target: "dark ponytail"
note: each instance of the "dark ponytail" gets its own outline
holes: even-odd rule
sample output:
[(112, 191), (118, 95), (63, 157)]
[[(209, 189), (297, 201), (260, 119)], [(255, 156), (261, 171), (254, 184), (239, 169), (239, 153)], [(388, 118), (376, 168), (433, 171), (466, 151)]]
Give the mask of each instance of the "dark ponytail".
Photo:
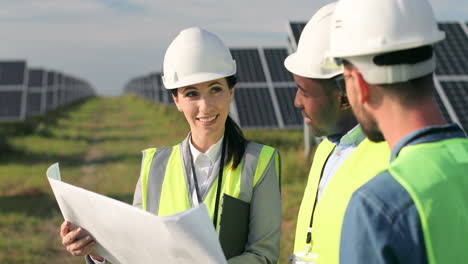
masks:
[(234, 121), (231, 117), (228, 116), (225, 125), (225, 131), (224, 136), (227, 140), (227, 146), (228, 150), (227, 155), (227, 164), (232, 160), (232, 169), (235, 170), (240, 163), (243, 157), (245, 152), (246, 146), (248, 142), (245, 138), (242, 131), (238, 125)]
[[(225, 131), (224, 136), (227, 140), (228, 151), (227, 156), (227, 164), (232, 160), (232, 169), (236, 169), (240, 163), (244, 155), (246, 147), (248, 142), (245, 138), (241, 129), (234, 121), (229, 115), (226, 120), (225, 127)], [(235, 75), (227, 76), (226, 79), (229, 89), (233, 89), (236, 83), (237, 83), (237, 79)]]

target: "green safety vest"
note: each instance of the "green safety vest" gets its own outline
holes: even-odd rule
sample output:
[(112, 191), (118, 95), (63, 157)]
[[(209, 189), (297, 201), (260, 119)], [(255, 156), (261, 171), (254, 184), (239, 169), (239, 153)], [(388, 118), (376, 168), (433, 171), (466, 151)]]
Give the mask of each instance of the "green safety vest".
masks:
[[(186, 175), (190, 175), (190, 171), (186, 171), (182, 157), (184, 156), (182, 144), (172, 147), (144, 149), (141, 174), (142, 209), (153, 213), (160, 216), (165, 216), (179, 213), (192, 207), (189, 199), (188, 184)], [(279, 156), (276, 150), (271, 147), (250, 142), (247, 146), (244, 156), (240, 163), (235, 170), (231, 169), (232, 165), (232, 161), (224, 167), (220, 199), (226, 194), (242, 200), (246, 202), (250, 202), (254, 188), (262, 177), (263, 173), (273, 157), (276, 159), (276, 167), (278, 177), (279, 175)], [(211, 219), (213, 220), (214, 208), (215, 204), (218, 179), (216, 179), (209, 191), (203, 202), (207, 207)], [(219, 208), (216, 229), (218, 231), (220, 222), (221, 208)]]
[(408, 192), (415, 204), (420, 218), (429, 263), (465, 263), (468, 259), (468, 139), (456, 138), (436, 142), (411, 145), (403, 148), (396, 159), (391, 163), (389, 170), (391, 174)]
[[(308, 246), (312, 248), (306, 258), (316, 263), (323, 263), (328, 264), (335, 263), (339, 263), (339, 253), (341, 232), (345, 211), (353, 192), (387, 167), (390, 157), (390, 150), (386, 142), (376, 143), (370, 142), (366, 137), (353, 152), (340, 166), (331, 179), (317, 204), (315, 205), (316, 196), (321, 176), (327, 160), (335, 148), (335, 144), (325, 138), (317, 148), (300, 208), (297, 222), (294, 249), (295, 255), (300, 255), (300, 252), (304, 252)], [(306, 243), (307, 235), (313, 210), (314, 211), (311, 244)]]

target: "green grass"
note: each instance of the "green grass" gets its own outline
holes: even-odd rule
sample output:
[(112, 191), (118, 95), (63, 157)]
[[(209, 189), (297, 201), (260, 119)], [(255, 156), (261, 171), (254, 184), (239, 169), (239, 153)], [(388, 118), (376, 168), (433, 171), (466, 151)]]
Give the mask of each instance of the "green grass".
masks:
[[(172, 106), (157, 105), (132, 96), (108, 98), (94, 98), (54, 112), (46, 117), (33, 120), (27, 124), (0, 126), (0, 135), (3, 139), (0, 150), (0, 264), (21, 263), (83, 263), (83, 259), (69, 255), (61, 245), (58, 232), (60, 224), (63, 220), (45, 176), (45, 172), (48, 166), (59, 161), (63, 179), (72, 184), (130, 203), (139, 174), (141, 162), (141, 150), (151, 147), (175, 145), (187, 135), (189, 128), (183, 116)], [(291, 131), (281, 130), (248, 130), (244, 133), (248, 139), (279, 148), (282, 160), (283, 228), (281, 246), (281, 263), (285, 263), (292, 250), (297, 212), (302, 195), (310, 164), (305, 160), (302, 146), (302, 130)]]

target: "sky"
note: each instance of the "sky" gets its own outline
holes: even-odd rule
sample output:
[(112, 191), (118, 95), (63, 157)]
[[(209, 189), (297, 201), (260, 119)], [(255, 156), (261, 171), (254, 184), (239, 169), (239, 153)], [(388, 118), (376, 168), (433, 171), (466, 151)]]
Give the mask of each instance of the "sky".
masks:
[[(36, 67), (58, 71), (88, 80), (93, 86), (98, 94), (108, 96), (117, 96), (122, 94), (124, 86), (131, 78), (161, 71), (164, 54), (167, 47), (182, 29), (194, 26), (202, 27), (216, 34), (230, 47), (255, 47), (259, 46), (280, 47), (287, 47), (288, 21), (307, 21), (322, 6), (333, 1), (326, 0), (151, 0), (0, 0), (0, 60), (26, 60), (30, 68)], [(438, 21), (468, 21), (468, 0), (429, 0)]]

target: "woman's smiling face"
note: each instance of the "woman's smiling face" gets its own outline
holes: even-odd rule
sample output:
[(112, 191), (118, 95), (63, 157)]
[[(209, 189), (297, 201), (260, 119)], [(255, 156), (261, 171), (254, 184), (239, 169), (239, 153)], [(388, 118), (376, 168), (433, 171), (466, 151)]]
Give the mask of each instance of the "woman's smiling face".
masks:
[(172, 95), (179, 110), (183, 112), (190, 126), (192, 134), (192, 137), (202, 137), (206, 140), (214, 140), (215, 143), (224, 133), (225, 124), (229, 111), (229, 105), (232, 100), (234, 92), (234, 88), (230, 89), (225, 78), (222, 78), (214, 80), (178, 88), (177, 96)]

